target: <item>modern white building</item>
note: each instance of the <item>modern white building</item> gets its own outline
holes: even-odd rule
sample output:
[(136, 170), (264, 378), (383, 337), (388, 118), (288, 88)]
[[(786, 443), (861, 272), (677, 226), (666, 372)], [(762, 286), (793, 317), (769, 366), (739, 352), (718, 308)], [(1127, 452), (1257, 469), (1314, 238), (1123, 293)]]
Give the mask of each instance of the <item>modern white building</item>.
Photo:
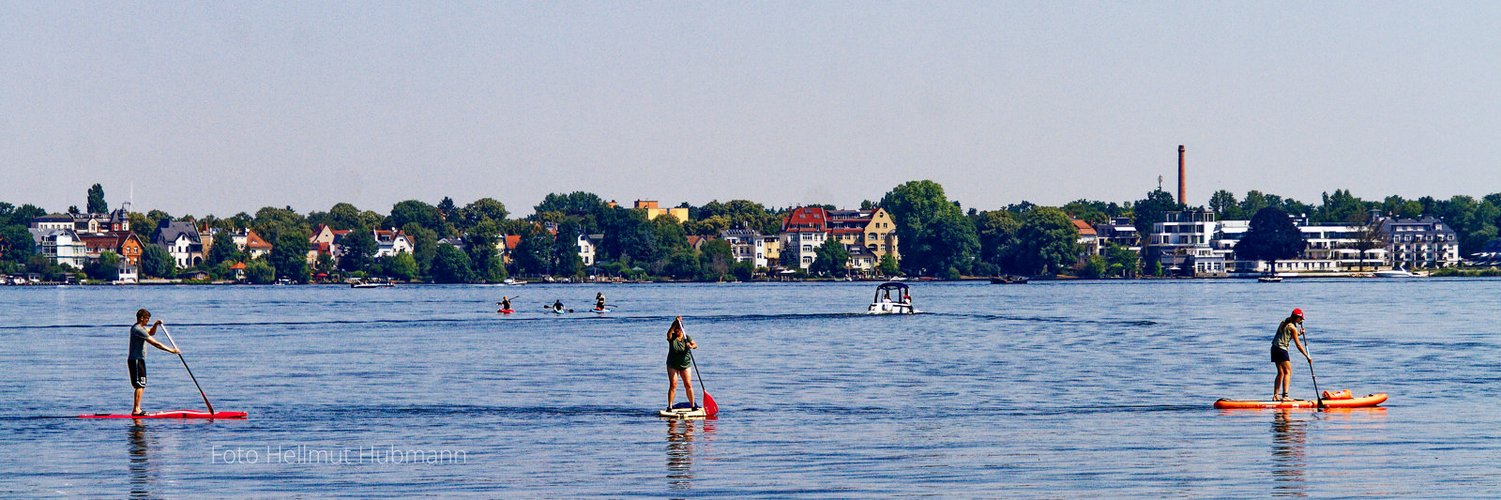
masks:
[(1419, 219), (1386, 218), (1381, 221), (1382, 231), (1387, 237), (1392, 267), (1401, 267), (1409, 269), (1420, 268), (1454, 267), (1460, 263), (1459, 248), (1456, 232), (1440, 219), (1430, 216)]
[[(1387, 249), (1379, 247), (1367, 250), (1363, 260), (1358, 246), (1361, 227), (1348, 225), (1309, 225), (1306, 217), (1294, 217), (1293, 221), (1298, 227), (1305, 241), (1305, 249), (1296, 258), (1277, 260), (1275, 273), (1337, 273), (1357, 271), (1363, 268), (1372, 269), (1389, 265)], [(1234, 248), (1249, 229), (1249, 220), (1227, 220), (1219, 222), (1219, 228), (1211, 245), (1215, 250), (1225, 254), (1230, 272), (1244, 273), (1264, 273), (1269, 271), (1266, 261), (1248, 261), (1238, 259), (1234, 254)]]
[(59, 265), (67, 265), (81, 271), (87, 261), (87, 247), (76, 231), (70, 228), (58, 229), (54, 228), (48, 229), (33, 228), (29, 230), (40, 253)]
[(730, 245), (732, 254), (737, 262), (750, 262), (757, 268), (768, 267), (765, 238), (759, 232), (748, 229), (728, 229), (721, 232), (721, 238)]
[(1212, 248), (1211, 243), (1219, 226), (1214, 213), (1193, 211), (1164, 213), (1164, 221), (1153, 224), (1153, 231), (1147, 244), (1157, 249), (1159, 262), (1164, 270), (1170, 274), (1191, 274), (1195, 276), (1223, 276), (1227, 274), (1225, 254)]

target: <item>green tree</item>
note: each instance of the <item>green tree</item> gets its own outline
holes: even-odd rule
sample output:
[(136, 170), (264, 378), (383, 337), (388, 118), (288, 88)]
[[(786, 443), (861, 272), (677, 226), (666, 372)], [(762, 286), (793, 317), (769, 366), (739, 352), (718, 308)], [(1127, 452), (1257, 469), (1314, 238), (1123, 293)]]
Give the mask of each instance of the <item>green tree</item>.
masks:
[(673, 250), (664, 261), (661, 267), (661, 272), (675, 279), (694, 279), (701, 274), (700, 262), (691, 249), (685, 246)]
[(1110, 275), (1124, 277), (1135, 277), (1140, 265), (1140, 259), (1138, 253), (1120, 245), (1112, 243), (1108, 245), (1105, 251), (1105, 256), (1109, 269)]
[(581, 234), (582, 229), (579, 223), (570, 218), (566, 220), (560, 225), (554, 238), (551, 258), (552, 274), (559, 276), (576, 276), (583, 270), (582, 260), (579, 254), (578, 238)]
[(1097, 255), (1090, 255), (1080, 270), (1081, 276), (1088, 278), (1102, 278), (1107, 276), (1109, 271), (1109, 265), (1104, 257)]
[(401, 252), (394, 255), (382, 258), (381, 266), (387, 276), (406, 281), (410, 281), (418, 276), (418, 268), (417, 263), (414, 257), (411, 253)]
[(706, 281), (720, 281), (730, 274), (732, 266), (736, 263), (731, 245), (722, 239), (713, 239), (702, 244), (699, 256), (701, 272)]
[(442, 243), (436, 247), (432, 268), (432, 279), (438, 283), (465, 283), (470, 281), (472, 272), (469, 264), (470, 260), (466, 253), (450, 244)]
[(221, 263), (228, 262), (235, 262), (244, 260), (242, 253), (236, 246), (233, 241), (232, 236), (228, 233), (221, 232), (214, 240), (204, 261), (204, 268), (210, 268), (216, 266)]
[(565, 194), (555, 193), (548, 194), (534, 209), (535, 214), (555, 213), (565, 217), (574, 217), (578, 219), (585, 233), (597, 233), (601, 231), (606, 223), (607, 213), (610, 209), (603, 199), (592, 193), (578, 191)]
[(539, 227), (533, 226), (520, 236), (519, 241), (512, 254), (512, 259), (518, 274), (535, 275), (543, 275), (550, 274), (550, 265), (552, 258), (554, 237)]
[(967, 218), (958, 204), (947, 198), (941, 185), (929, 179), (904, 183), (892, 189), (882, 199), (880, 205), (891, 214), (897, 225), (897, 233), (902, 245), (902, 267), (911, 274), (920, 274), (924, 271), (943, 272), (952, 267), (962, 272), (971, 269), (980, 247), (973, 222)]
[(1364, 271), (1366, 257), (1369, 251), (1378, 248), (1385, 248), (1388, 243), (1388, 237), (1382, 229), (1380, 219), (1361, 214), (1352, 217), (1348, 224), (1354, 225), (1357, 229), (1352, 247), (1360, 252), (1360, 270)]
[(436, 207), (443, 220), (451, 224), (458, 220), (460, 216), (459, 210), (452, 198), (445, 196)]
[(426, 276), (430, 275), (432, 263), (436, 253), (437, 242), (439, 238), (436, 232), (414, 223), (409, 223), (401, 229), (411, 240), (413, 247), (413, 256), (418, 266), (418, 276)]
[(21, 225), (6, 225), (0, 227), (0, 260), (23, 263), (36, 253), (35, 242), (27, 228)]
[(121, 257), (116, 253), (109, 251), (105, 251), (100, 254), (99, 258), (88, 263), (85, 267), (86, 274), (91, 278), (96, 280), (111, 281), (119, 279), (119, 268), (121, 261)]
[(809, 269), (812, 274), (823, 276), (845, 277), (848, 273), (847, 264), (850, 258), (848, 250), (835, 238), (830, 238), (825, 240), (816, 251), (814, 260)]
[(1209, 206), (1210, 210), (1214, 212), (1220, 220), (1240, 220), (1244, 218), (1243, 214), (1240, 210), (1239, 204), (1234, 194), (1226, 190), (1221, 189), (1213, 193), (1210, 199)]
[(881, 257), (878, 266), (878, 271), (884, 276), (896, 276), (900, 272), (899, 265), (893, 254), (889, 252)]
[(381, 225), (381, 227), (404, 227), (408, 224), (414, 223), (432, 230), (439, 234), (449, 234), (448, 228), (438, 208), (426, 203), (416, 200), (405, 200), (394, 205), (390, 214)]
[(497, 282), (505, 279), (506, 274), (502, 258), (497, 247), (501, 242), (501, 236), (495, 220), (485, 219), (478, 223), (467, 232), (464, 238), (465, 252), (470, 256), (471, 281)]
[(326, 275), (333, 275), (337, 269), (337, 262), (329, 255), (325, 253), (320, 253), (315, 260), (313, 272)]
[(176, 261), (165, 248), (154, 244), (145, 244), (140, 259), (139, 272), (151, 277), (167, 278), (175, 276), (176, 270), (175, 265)]
[(487, 220), (497, 224), (504, 222), (509, 214), (504, 204), (492, 198), (479, 199), (465, 206), (460, 212), (463, 222), (462, 228), (471, 228)]
[(1346, 190), (1336, 189), (1333, 194), (1327, 193), (1322, 193), (1322, 205), (1315, 211), (1315, 221), (1322, 223), (1345, 223), (1357, 217), (1364, 221), (1368, 204)]
[(379, 249), (379, 243), (375, 240), (372, 230), (361, 227), (352, 230), (344, 235), (338, 243), (340, 250), (338, 262), (340, 269), (351, 272), (360, 271), (369, 272)]
[(263, 259), (255, 259), (245, 264), (245, 276), (247, 281), (257, 284), (265, 284), (274, 283), (276, 276), (276, 269), (269, 263)]
[(980, 249), (980, 260), (1006, 273), (1020, 272), (1016, 263), (1016, 257), (1019, 251), (1017, 236), (1021, 223), (1013, 212), (1003, 210), (978, 212), (974, 218)]
[(1250, 222), (1248, 230), (1234, 248), (1237, 259), (1245, 260), (1256, 260), (1269, 261), (1270, 269), (1275, 270), (1275, 261), (1296, 257), (1305, 247), (1303, 236), (1286, 212), (1276, 207), (1266, 207), (1255, 213)]
[(101, 184), (97, 183), (90, 187), (87, 193), (87, 208), (89, 213), (109, 213), (108, 205), (105, 199), (105, 194)]
[(1054, 275), (1070, 267), (1078, 259), (1080, 252), (1078, 243), (1079, 233), (1067, 214), (1060, 209), (1049, 207), (1038, 207), (1023, 214), (1017, 236), (1019, 249), (1017, 257), (1019, 267), (1029, 274)]
[(1132, 206), (1134, 214), (1134, 223), (1139, 235), (1151, 235), (1154, 224), (1164, 222), (1166, 212), (1183, 210), (1183, 206), (1176, 201), (1172, 195), (1159, 188), (1147, 194), (1146, 198), (1135, 202)]
[(274, 241), (268, 264), (272, 266), (279, 277), (287, 278), (300, 283), (306, 283), (310, 277), (306, 256), (309, 249), (309, 234), (293, 232), (284, 232)]

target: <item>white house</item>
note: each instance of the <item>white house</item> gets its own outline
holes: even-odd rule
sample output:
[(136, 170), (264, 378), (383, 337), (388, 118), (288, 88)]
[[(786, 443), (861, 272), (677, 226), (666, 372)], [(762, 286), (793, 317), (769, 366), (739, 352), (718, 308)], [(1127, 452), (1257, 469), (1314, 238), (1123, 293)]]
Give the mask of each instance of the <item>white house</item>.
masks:
[(582, 262), (582, 265), (586, 267), (595, 265), (598, 246), (598, 242), (603, 240), (603, 234), (588, 235), (586, 234), (580, 234), (577, 238), (578, 254)]
[(393, 256), (399, 253), (413, 253), (413, 246), (409, 237), (402, 231), (394, 228), (390, 230), (372, 230), (378, 246), (375, 257), (380, 258)]
[(759, 268), (768, 266), (765, 238), (759, 232), (748, 229), (728, 229), (721, 232), (721, 238), (730, 245), (732, 254), (737, 262), (749, 262)]
[(202, 240), (195, 224), (191, 222), (173, 221), (163, 219), (152, 239), (152, 243), (165, 248), (173, 257), (179, 270), (196, 266), (202, 263), (204, 257)]
[(34, 242), (37, 246), (40, 253), (59, 265), (67, 265), (79, 270), (83, 269), (84, 265), (87, 261), (87, 247), (76, 231), (70, 228), (60, 229), (47, 229), (31, 228), (30, 230)]

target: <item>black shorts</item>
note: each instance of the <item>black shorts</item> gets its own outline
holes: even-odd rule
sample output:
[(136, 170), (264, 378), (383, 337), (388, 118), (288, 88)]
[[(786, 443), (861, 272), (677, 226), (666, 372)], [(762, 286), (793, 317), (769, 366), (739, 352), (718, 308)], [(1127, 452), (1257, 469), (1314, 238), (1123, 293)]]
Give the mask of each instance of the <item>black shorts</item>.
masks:
[(147, 375), (145, 359), (128, 359), (127, 363), (131, 384), (133, 388), (140, 389), (146, 387), (147, 383)]
[(1273, 346), (1270, 353), (1272, 362), (1277, 363), (1290, 361), (1289, 352), (1285, 349), (1283, 349)]

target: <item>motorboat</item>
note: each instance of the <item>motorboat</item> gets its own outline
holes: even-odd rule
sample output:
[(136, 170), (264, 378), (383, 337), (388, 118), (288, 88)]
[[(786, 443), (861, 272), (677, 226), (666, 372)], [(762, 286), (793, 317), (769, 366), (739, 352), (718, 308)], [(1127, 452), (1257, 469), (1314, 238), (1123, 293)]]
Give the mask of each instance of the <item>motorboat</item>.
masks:
[(387, 282), (369, 281), (355, 280), (351, 282), (351, 288), (385, 288), (394, 287), (394, 283)]
[(1274, 275), (1264, 275), (1257, 278), (1258, 282), (1267, 283), (1275, 283), (1283, 281), (1282, 277)]
[(868, 309), (868, 314), (913, 314), (917, 312), (911, 305), (908, 285), (897, 282), (888, 282), (878, 285), (873, 300)]
[(990, 277), (990, 284), (1025, 284), (1028, 282), (1028, 278), (1024, 276), (1018, 276), (1007, 275), (1003, 276)]
[(1398, 267), (1393, 269), (1388, 270), (1376, 271), (1372, 276), (1379, 278), (1410, 278), (1427, 277), (1428, 273), (1415, 273)]
[(503, 281), (503, 284), (510, 286), (516, 286), (525, 285), (529, 282), (526, 281), (513, 279), (512, 278), (508, 278)]

